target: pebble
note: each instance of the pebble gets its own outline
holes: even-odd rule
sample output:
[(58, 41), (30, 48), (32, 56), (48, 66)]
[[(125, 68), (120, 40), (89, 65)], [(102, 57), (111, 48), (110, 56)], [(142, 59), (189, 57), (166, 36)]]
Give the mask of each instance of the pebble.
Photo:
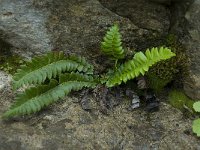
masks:
[(12, 76), (2, 71), (0, 71), (0, 90), (4, 89), (4, 88), (10, 84), (11, 80), (12, 77), (10, 77)]

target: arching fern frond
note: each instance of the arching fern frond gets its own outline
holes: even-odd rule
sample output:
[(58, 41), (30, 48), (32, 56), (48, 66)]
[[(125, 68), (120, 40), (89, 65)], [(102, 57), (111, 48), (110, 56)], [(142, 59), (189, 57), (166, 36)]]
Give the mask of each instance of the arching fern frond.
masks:
[(43, 107), (47, 106), (57, 101), (65, 96), (73, 90), (76, 91), (80, 90), (85, 87), (92, 88), (94, 88), (96, 84), (91, 76), (83, 75), (75, 73), (67, 74), (61, 74), (59, 84), (56, 80), (52, 79), (48, 85), (39, 85), (35, 87), (25, 90), (25, 92), (21, 94), (20, 94), (16, 97), (16, 101), (10, 108), (3, 116), (4, 118), (8, 118), (13, 116), (17, 116), (21, 115), (30, 114), (40, 111)]
[(84, 57), (78, 57), (74, 55), (70, 55), (72, 56), (67, 57), (68, 59), (76, 62), (82, 64), (82, 66), (79, 66), (77, 69), (80, 73), (81, 71), (87, 74), (93, 74), (93, 69), (94, 69), (93, 65), (89, 64)]
[(111, 58), (115, 60), (119, 59), (123, 59), (125, 55), (124, 53), (124, 49), (122, 48), (121, 35), (119, 32), (119, 27), (117, 25), (113, 25), (115, 26), (112, 26), (106, 34), (104, 38), (103, 37), (103, 42), (101, 44), (101, 50), (104, 54), (109, 56)]
[(93, 71), (93, 66), (87, 63), (84, 58), (78, 57), (74, 57), (76, 56), (69, 58), (65, 57), (63, 53), (59, 52), (60, 53), (50, 53), (44, 56), (41, 56), (33, 58), (30, 62), (26, 62), (28, 63), (20, 68), (14, 76), (13, 79), (14, 79), (13, 84), (14, 89), (16, 89), (24, 85), (33, 84), (40, 84), (44, 82), (47, 78), (50, 79), (55, 77), (63, 72), (67, 72), (76, 71), (83, 72), (91, 74)]
[(69, 73), (61, 74), (59, 77), (59, 83), (62, 83), (68, 81), (79, 81), (92, 82), (96, 82), (94, 78), (93, 77), (93, 76), (81, 74), (82, 73), (76, 73), (73, 72)]
[(108, 80), (106, 83), (107, 87), (112, 87), (116, 85), (120, 85), (122, 82), (126, 82), (129, 80), (139, 76), (140, 74), (144, 75), (146, 71), (148, 71), (151, 66), (159, 61), (168, 59), (176, 55), (170, 50), (170, 49), (162, 47), (158, 48), (152, 48), (151, 50), (147, 49), (145, 53), (139, 52), (135, 54), (133, 59), (128, 61), (120, 66), (119, 68), (108, 75)]

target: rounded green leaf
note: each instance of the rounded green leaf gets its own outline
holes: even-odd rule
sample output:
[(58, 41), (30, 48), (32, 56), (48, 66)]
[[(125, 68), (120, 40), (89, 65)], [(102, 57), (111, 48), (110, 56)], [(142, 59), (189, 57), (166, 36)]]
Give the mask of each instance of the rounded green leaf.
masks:
[(193, 107), (196, 112), (200, 112), (200, 101), (196, 102), (193, 104)]
[(200, 119), (197, 119), (193, 121), (193, 125), (192, 126), (193, 132), (197, 134), (198, 137), (200, 137)]

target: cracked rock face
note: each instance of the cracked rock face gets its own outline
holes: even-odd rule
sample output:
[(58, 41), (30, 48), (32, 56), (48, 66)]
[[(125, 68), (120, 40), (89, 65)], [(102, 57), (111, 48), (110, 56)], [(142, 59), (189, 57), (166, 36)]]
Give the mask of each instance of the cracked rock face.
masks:
[(11, 80), (11, 76), (2, 71), (0, 71), (0, 90), (4, 89), (10, 84)]
[[(144, 1), (129, 1), (121, 3), (117, 3), (117, 8), (119, 13), (105, 7), (97, 0), (88, 0), (76, 1), (70, 0), (66, 1), (58, 0), (46, 0), (42, 1), (36, 0), (31, 1), (29, 0), (20, 0), (16, 1), (8, 0), (0, 0), (0, 38), (13, 45), (18, 53), (30, 55), (37, 53), (44, 53), (51, 50), (61, 50), (70, 53), (74, 53), (84, 55), (89, 57), (93, 57), (99, 53), (99, 45), (108, 27), (112, 26), (114, 23), (118, 23), (120, 26), (124, 41), (127, 47), (134, 48), (140, 47), (145, 48), (149, 46), (144, 44), (150, 39), (152, 40), (150, 45), (156, 42), (158, 38), (166, 34), (169, 27), (169, 18), (168, 10), (163, 6), (151, 3), (147, 3)], [(122, 10), (122, 7), (127, 7), (127, 11)], [(119, 12), (122, 12), (129, 16), (124, 16)], [(131, 13), (127, 14), (129, 10)]]
[(117, 14), (124, 17), (129, 19), (129, 20), (135, 24), (140, 28), (148, 30), (152, 32), (156, 32), (160, 34), (164, 34), (168, 32), (170, 23), (169, 21), (170, 13), (168, 9), (162, 5), (155, 3), (150, 2), (146, 0), (133, 0), (135, 1), (127, 0), (112, 0), (108, 1), (104, 0), (100, 0), (100, 1), (103, 5), (111, 10)]
[(50, 40), (50, 36), (47, 32), (47, 30), (45, 26), (47, 18), (48, 18), (48, 11), (45, 11), (41, 9), (34, 8), (34, 6), (33, 1), (27, 0), (11, 1), (13, 0), (1, 0), (0, 3), (0, 33), (1, 37), (0, 38), (4, 40), (20, 50), (21, 53), (40, 53), (45, 52), (52, 49), (51, 41)]
[[(192, 134), (191, 127), (191, 120), (184, 118), (181, 112), (164, 103), (161, 103), (160, 111), (149, 114), (142, 110), (128, 111), (127, 109), (130, 105), (130, 101), (125, 100), (118, 106), (113, 108), (108, 115), (104, 115), (98, 111), (98, 105), (92, 96), (93, 95), (87, 95), (93, 103), (91, 111), (86, 111), (81, 108), (80, 104), (76, 103), (79, 99), (79, 93), (75, 96), (66, 97), (63, 101), (53, 105), (34, 115), (27, 117), (15, 118), (15, 120), (3, 121), (0, 117), (0, 150), (42, 150), (46, 149), (51, 150), (60, 149), (58, 150), (75, 149), (106, 149), (104, 150), (113, 149), (125, 150), (140, 149), (160, 149), (158, 150), (175, 149), (179, 150), (186, 149), (200, 149), (199, 140)], [(9, 88), (5, 88), (0, 91), (0, 115), (5, 112), (13, 101), (13, 92), (11, 92)]]
[[(20, 54), (29, 56), (34, 54), (43, 53), (53, 50), (61, 50), (69, 54), (75, 53), (84, 56), (90, 60), (95, 59), (100, 55), (99, 44), (107, 29), (115, 23), (119, 24), (123, 37), (123, 41), (126, 47), (133, 48), (144, 49), (149, 46), (158, 45), (160, 38), (168, 33), (170, 24), (169, 17), (169, 11), (164, 5), (149, 2), (142, 0), (109, 1), (97, 0), (42, 0), (19, 0), (15, 1), (11, 0), (0, 0), (0, 39), (12, 45), (12, 51)], [(191, 132), (191, 120), (184, 118), (181, 112), (162, 102), (160, 111), (152, 114), (147, 114), (142, 110), (138, 110), (131, 112), (126, 109), (130, 106), (130, 101), (123, 101), (123, 103), (113, 109), (109, 116), (99, 113), (98, 104), (96, 104), (91, 95), (87, 96), (93, 101), (91, 111), (85, 111), (75, 102), (80, 101), (78, 93), (76, 96), (67, 97), (64, 101), (51, 106), (37, 114), (32, 116), (9, 121), (3, 121), (0, 117), (0, 150), (41, 150), (46, 149), (50, 150), (81, 149), (126, 149), (124, 150), (141, 149), (200, 149), (198, 141)], [(0, 116), (7, 110), (13, 101), (14, 95), (9, 86), (10, 80), (6, 74), (0, 72), (3, 76), (0, 80), (0, 84), (3, 85), (0, 91)], [(116, 2), (114, 6), (112, 2)]]
[(190, 74), (188, 78), (186, 79), (184, 87), (186, 94), (194, 99), (200, 99), (200, 0), (195, 0), (194, 2), (189, 8), (185, 15), (186, 21), (187, 21), (187, 25), (186, 29), (187, 33), (182, 40), (182, 42), (185, 46), (187, 50), (187, 52), (191, 62), (190, 70)]

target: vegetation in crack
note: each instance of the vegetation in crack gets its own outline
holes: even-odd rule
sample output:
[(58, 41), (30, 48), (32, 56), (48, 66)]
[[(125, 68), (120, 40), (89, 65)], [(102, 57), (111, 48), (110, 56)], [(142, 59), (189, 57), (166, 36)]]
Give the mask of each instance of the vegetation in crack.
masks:
[[(124, 82), (125, 83), (129, 80), (133, 79), (141, 75), (143, 76), (149, 69), (153, 65), (160, 61), (168, 59), (175, 56), (175, 54), (169, 48), (165, 47), (158, 47), (147, 49), (145, 53), (141, 52), (137, 52), (132, 58), (127, 60), (125, 51), (122, 47), (121, 36), (118, 26), (114, 24), (109, 30), (106, 34), (101, 45), (101, 49), (102, 53), (106, 55), (113, 60), (115, 60), (115, 67), (108, 69), (108, 73), (101, 75), (94, 75), (93, 71), (94, 69), (93, 65), (89, 64), (83, 57), (73, 56), (65, 56), (63, 52), (52, 52), (42, 56), (37, 56), (33, 58), (19, 69), (17, 71), (13, 78), (13, 89), (16, 90), (20, 88), (25, 88), (25, 91), (17, 94), (15, 103), (12, 105), (8, 111), (4, 113), (3, 118), (9, 118), (14, 116), (27, 115), (38, 112), (43, 108), (61, 99), (72, 91), (78, 91), (84, 88), (94, 88), (98, 85), (102, 84), (108, 88), (114, 87), (119, 85)], [(117, 61), (120, 59), (122, 61)]]
[(181, 43), (180, 43), (175, 35), (171, 34), (169, 34), (163, 42), (163, 45), (165, 45), (170, 48), (172, 52), (176, 53), (176, 56), (170, 59), (156, 63), (149, 71), (146, 75), (148, 80), (149, 87), (155, 91), (153, 92), (160, 93), (165, 86), (166, 88), (166, 85), (173, 81), (177, 82), (174, 84), (176, 87), (180, 86), (181, 88), (183, 79), (188, 76), (188, 69), (189, 63), (190, 63), (185, 51), (185, 49)]

